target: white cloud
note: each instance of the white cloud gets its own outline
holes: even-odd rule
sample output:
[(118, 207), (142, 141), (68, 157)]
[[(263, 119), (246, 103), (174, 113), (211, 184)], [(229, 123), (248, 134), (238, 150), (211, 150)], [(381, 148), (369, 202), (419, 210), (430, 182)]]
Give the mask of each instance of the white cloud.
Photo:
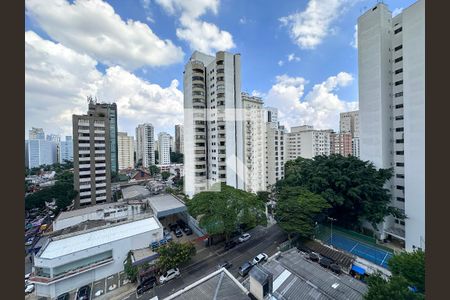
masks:
[(350, 45), (356, 49), (357, 49), (358, 45), (358, 25), (356, 25), (358, 24), (354, 25), (354, 32), (353, 39), (350, 44)]
[(247, 19), (244, 17), (243, 17), (239, 19), (239, 23), (242, 24), (246, 24), (247, 23)]
[(306, 9), (303, 11), (295, 13), (279, 19), (281, 23), (289, 28), (289, 33), (291, 37), (298, 46), (303, 49), (313, 49), (322, 42), (322, 41), (327, 35), (332, 34), (331, 24), (341, 15), (346, 5), (352, 4), (356, 0), (310, 0), (307, 5)]
[(197, 50), (209, 54), (213, 54), (215, 51), (228, 50), (235, 47), (232, 35), (228, 32), (220, 29), (214, 24), (200, 20), (200, 17), (209, 11), (216, 15), (218, 12), (220, 1), (218, 0), (194, 0), (190, 1), (178, 0), (156, 0), (157, 3), (162, 6), (167, 13), (173, 15), (178, 14), (180, 15), (179, 19), (181, 27), (176, 30), (177, 37), (187, 42), (192, 50)]
[(284, 63), (281, 59), (280, 61), (279, 59), (278, 64), (280, 67), (284, 65)]
[(49, 0), (45, 1), (35, 0), (26, 0), (26, 12), (51, 38), (80, 53), (85, 53), (108, 66), (119, 65), (130, 70), (145, 66), (162, 66), (182, 62), (184, 54), (181, 48), (176, 46), (169, 40), (160, 39), (147, 25), (139, 21), (130, 20), (124, 21), (114, 10), (112, 6), (102, 0), (78, 0), (73, 3), (63, 0)]
[(295, 56), (295, 55), (296, 54), (292, 53), (287, 55), (288, 59), (289, 62), (294, 61), (298, 61), (296, 62), (300, 61), (300, 57)]
[(344, 87), (349, 85), (353, 80), (352, 75), (341, 71), (338, 75), (330, 77), (322, 83), (316, 84), (305, 96), (305, 86), (308, 82), (302, 77), (290, 77), (287, 75), (276, 76), (276, 82), (268, 92), (266, 100), (266, 105), (278, 108), (281, 122), (289, 127), (301, 125), (312, 125), (318, 129), (338, 129), (339, 117), (340, 112), (348, 111), (357, 109), (358, 102), (347, 102), (340, 99), (335, 93), (339, 87)]
[(403, 9), (404, 8), (398, 8), (394, 9), (394, 10), (392, 14), (392, 17), (394, 17), (401, 13), (402, 13)]
[(134, 128), (140, 123), (152, 121), (157, 128), (171, 127), (174, 122), (183, 122), (183, 94), (178, 88), (178, 80), (173, 80), (169, 87), (163, 87), (143, 80), (119, 66), (109, 67), (104, 75), (96, 69), (97, 62), (87, 55), (78, 53), (73, 50), (62, 45), (43, 39), (32, 31), (27, 31), (25, 35), (25, 122), (26, 130), (33, 126), (43, 127), (46, 132), (72, 136), (72, 114), (86, 113), (87, 109), (86, 97), (90, 95), (98, 97), (100, 101), (117, 103), (119, 116), (119, 130), (126, 131), (134, 135)]

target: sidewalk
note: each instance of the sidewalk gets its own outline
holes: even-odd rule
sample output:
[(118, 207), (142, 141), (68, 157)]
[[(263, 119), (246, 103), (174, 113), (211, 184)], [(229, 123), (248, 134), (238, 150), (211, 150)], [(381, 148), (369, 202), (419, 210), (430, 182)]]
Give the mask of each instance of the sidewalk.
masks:
[(122, 300), (128, 296), (131, 295), (129, 294), (136, 291), (137, 284), (129, 283), (125, 285), (118, 288), (113, 291), (109, 292), (98, 297), (96, 297), (92, 296), (92, 299), (99, 300)]

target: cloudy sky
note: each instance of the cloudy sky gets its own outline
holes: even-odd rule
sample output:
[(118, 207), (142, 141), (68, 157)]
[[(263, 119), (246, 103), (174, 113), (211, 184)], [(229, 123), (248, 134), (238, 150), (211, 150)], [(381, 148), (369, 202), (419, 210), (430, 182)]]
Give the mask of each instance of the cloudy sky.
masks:
[[(31, 127), (43, 127), (46, 134), (72, 135), (71, 121), (72, 115), (85, 113), (87, 109), (86, 96), (93, 95), (103, 102), (117, 102), (119, 117), (119, 131), (124, 131), (134, 136), (134, 129), (139, 123), (150, 122), (155, 126), (156, 132), (165, 131), (173, 134), (175, 124), (183, 123), (183, 107), (182, 74), (184, 66), (194, 49), (212, 54), (219, 49), (241, 54), (242, 68), (242, 90), (263, 97), (266, 105), (278, 108), (282, 124), (289, 126), (308, 124), (320, 128), (338, 128), (339, 112), (358, 109), (356, 26), (358, 15), (376, 4), (375, 0), (188, 0), (75, 0), (26, 0), (25, 23), (25, 42), (26, 134)], [(412, 4), (415, 0), (384, 0), (395, 14)]]

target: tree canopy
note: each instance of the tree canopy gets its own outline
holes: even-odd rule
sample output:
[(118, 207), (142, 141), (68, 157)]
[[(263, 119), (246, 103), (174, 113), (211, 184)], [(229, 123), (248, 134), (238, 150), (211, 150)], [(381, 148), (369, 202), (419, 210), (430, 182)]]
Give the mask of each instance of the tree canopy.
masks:
[(191, 242), (180, 243), (176, 242), (171, 242), (161, 247), (156, 250), (160, 255), (158, 259), (158, 265), (161, 269), (166, 270), (177, 267), (187, 262), (196, 254), (196, 250), (195, 245)]
[(275, 217), (281, 228), (285, 230), (289, 235), (296, 233), (303, 237), (310, 237), (314, 234), (315, 224), (316, 221), (320, 221), (324, 216), (323, 211), (330, 207), (326, 200), (319, 195), (313, 193), (302, 187), (285, 187), (280, 194), (275, 213)]
[(150, 165), (149, 168), (150, 173), (152, 176), (156, 176), (155, 175), (160, 173), (160, 168), (159, 168), (155, 165)]
[(283, 189), (294, 186), (306, 188), (311, 192), (319, 195), (331, 205), (328, 214), (337, 220), (338, 224), (348, 227), (355, 227), (361, 224), (362, 220), (368, 220), (376, 230), (376, 224), (382, 222), (385, 216), (391, 214), (399, 218), (404, 218), (404, 214), (398, 209), (390, 206), (390, 197), (389, 190), (384, 188), (384, 184), (392, 177), (392, 169), (376, 169), (372, 163), (364, 161), (352, 156), (345, 157), (341, 155), (334, 154), (329, 156), (317, 156), (312, 159), (297, 158), (296, 160), (288, 161), (285, 166), (285, 178), (277, 183), (278, 194), (282, 193)]
[(187, 206), (190, 214), (194, 217), (199, 218), (200, 226), (206, 230), (211, 235), (220, 234), (224, 234), (227, 241), (232, 233), (238, 230), (240, 226), (250, 228), (260, 224), (266, 224), (267, 220), (265, 214), (265, 203), (255, 195), (251, 193), (233, 188), (222, 183), (219, 192), (215, 191), (207, 191), (196, 194), (192, 199), (187, 202)]
[(170, 176), (171, 175), (170, 172), (164, 171), (162, 172), (161, 173), (162, 180), (166, 181)]
[(184, 155), (181, 153), (174, 152), (170, 152), (170, 159), (172, 163), (183, 163), (184, 159)]

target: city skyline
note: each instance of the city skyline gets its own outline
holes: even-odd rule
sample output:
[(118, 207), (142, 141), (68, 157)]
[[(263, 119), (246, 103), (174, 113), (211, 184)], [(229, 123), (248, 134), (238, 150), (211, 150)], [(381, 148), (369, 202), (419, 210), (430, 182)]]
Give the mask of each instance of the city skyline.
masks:
[[(192, 39), (188, 34), (192, 24), (182, 24), (180, 16), (195, 16), (195, 21), (211, 25), (218, 30), (209, 35), (211, 48), (206, 51), (225, 50), (241, 54), (245, 62), (242, 66), (242, 91), (263, 97), (264, 105), (279, 108), (281, 125), (291, 126), (308, 124), (320, 129), (332, 128), (338, 130), (339, 112), (357, 110), (357, 49), (353, 47), (356, 21), (362, 10), (374, 4), (370, 1), (344, 1), (318, 2), (315, 9), (319, 10), (326, 6), (332, 11), (343, 11), (335, 16), (324, 14), (322, 19), (309, 19), (313, 14), (312, 1), (279, 4), (274, 1), (267, 1), (267, 9), (254, 10), (251, 3), (210, 1), (205, 1), (193, 11), (181, 5), (179, 1), (136, 1), (125, 4), (115, 1), (93, 1), (87, 4), (83, 1), (71, 3), (62, 0), (63, 5), (58, 8), (49, 0), (44, 8), (35, 1), (26, 1), (26, 128), (41, 127), (47, 132), (52, 132), (64, 136), (71, 133), (70, 120), (73, 113), (83, 113), (86, 96), (93, 95), (101, 101), (117, 103), (119, 118), (118, 130), (133, 135), (135, 126), (141, 123), (154, 123), (156, 134), (164, 131), (174, 136), (174, 125), (183, 121), (182, 103), (182, 69), (190, 54), (196, 49), (205, 50), (200, 35)], [(120, 49), (101, 50), (101, 29), (94, 30), (86, 37), (96, 41), (99, 45), (81, 44), (71, 38), (80, 28), (64, 19), (50, 18), (56, 14), (62, 15), (71, 14), (77, 21), (90, 21), (82, 19), (95, 9), (98, 18), (117, 29), (117, 35), (108, 37), (119, 41), (128, 47), (141, 47), (148, 50), (144, 58), (127, 55)], [(321, 29), (317, 36), (293, 36), (294, 29), (303, 24), (306, 20), (311, 21)], [(386, 1), (391, 11), (396, 13), (410, 5), (413, 1)], [(133, 33), (143, 38), (141, 44), (136, 44), (127, 37)], [(275, 5), (277, 13), (268, 19), (264, 12)], [(157, 51), (149, 48), (156, 41), (165, 42), (164, 46)], [(58, 32), (55, 25), (66, 28), (69, 34)], [(234, 47), (226, 44), (227, 32)], [(46, 61), (46, 66), (37, 66), (38, 61)], [(269, 45), (268, 50), (261, 51), (263, 45)], [(64, 76), (56, 76), (50, 70), (56, 71)], [(157, 63), (153, 57), (161, 58)], [(239, 13), (229, 7), (239, 9)], [(327, 67), (318, 68), (319, 64)]]

